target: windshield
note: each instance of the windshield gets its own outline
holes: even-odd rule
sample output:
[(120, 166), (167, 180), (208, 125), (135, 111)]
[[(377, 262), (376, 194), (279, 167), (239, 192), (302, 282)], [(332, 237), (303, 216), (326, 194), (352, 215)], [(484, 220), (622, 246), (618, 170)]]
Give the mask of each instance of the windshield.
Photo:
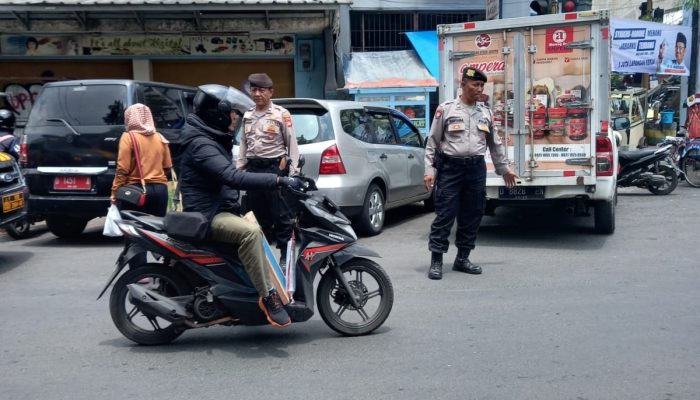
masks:
[(44, 88), (33, 107), (28, 120), (27, 126), (40, 126), (48, 124), (47, 119), (63, 119), (72, 126), (124, 125), (124, 111), (127, 100), (127, 91), (125, 85), (92, 85), (86, 86), (48, 87)]

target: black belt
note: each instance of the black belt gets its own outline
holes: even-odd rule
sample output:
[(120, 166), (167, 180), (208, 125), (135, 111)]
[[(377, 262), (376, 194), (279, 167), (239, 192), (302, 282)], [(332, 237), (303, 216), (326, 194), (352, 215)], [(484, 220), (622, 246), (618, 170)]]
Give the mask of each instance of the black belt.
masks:
[(484, 161), (484, 156), (482, 155), (467, 156), (465, 157), (451, 156), (443, 154), (442, 157), (444, 162), (448, 164), (455, 165), (468, 165), (480, 163)]
[(248, 159), (248, 164), (250, 167), (257, 168), (264, 168), (272, 166), (279, 166), (279, 163), (281, 158), (279, 157), (277, 158), (260, 158)]

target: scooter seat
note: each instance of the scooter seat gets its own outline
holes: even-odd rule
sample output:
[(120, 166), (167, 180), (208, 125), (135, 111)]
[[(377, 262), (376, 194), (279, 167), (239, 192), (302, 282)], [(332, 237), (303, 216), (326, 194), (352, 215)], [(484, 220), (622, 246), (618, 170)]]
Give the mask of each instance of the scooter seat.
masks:
[(621, 151), (618, 152), (620, 162), (631, 162), (636, 161), (654, 153), (659, 149), (650, 149), (648, 150)]
[(162, 217), (158, 217), (153, 215), (137, 211), (130, 210), (120, 211), (124, 219), (136, 221), (153, 230), (160, 232), (164, 231), (165, 229)]

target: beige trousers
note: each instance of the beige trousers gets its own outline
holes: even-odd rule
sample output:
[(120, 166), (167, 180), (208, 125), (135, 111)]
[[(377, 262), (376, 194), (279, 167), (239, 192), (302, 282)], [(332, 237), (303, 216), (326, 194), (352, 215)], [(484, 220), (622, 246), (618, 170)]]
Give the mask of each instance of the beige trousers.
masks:
[(266, 257), (263, 246), (263, 233), (259, 225), (244, 219), (231, 213), (224, 212), (216, 215), (212, 221), (210, 231), (210, 239), (217, 242), (237, 244), (239, 258), (246, 272), (250, 277), (254, 285), (261, 297), (266, 297), (273, 286), (269, 278), (266, 266)]

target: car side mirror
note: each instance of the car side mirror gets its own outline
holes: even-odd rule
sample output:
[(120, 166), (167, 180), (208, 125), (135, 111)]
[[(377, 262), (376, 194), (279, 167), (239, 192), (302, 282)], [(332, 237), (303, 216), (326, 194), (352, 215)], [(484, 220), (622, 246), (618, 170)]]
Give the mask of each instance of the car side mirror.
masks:
[(630, 122), (628, 118), (626, 117), (618, 117), (613, 119), (613, 129), (618, 131), (628, 129), (630, 126)]

